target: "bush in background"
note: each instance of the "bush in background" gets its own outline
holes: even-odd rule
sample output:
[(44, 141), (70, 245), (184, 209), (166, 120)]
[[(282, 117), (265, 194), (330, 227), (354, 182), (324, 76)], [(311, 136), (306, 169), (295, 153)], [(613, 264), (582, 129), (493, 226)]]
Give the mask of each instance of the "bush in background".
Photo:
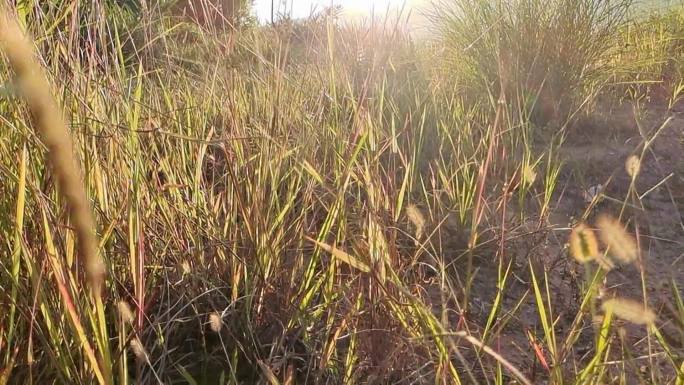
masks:
[(505, 88), (507, 100), (514, 103), (523, 115), (529, 114), (542, 126), (551, 121), (559, 122), (572, 113), (598, 85), (606, 81), (610, 73), (610, 59), (614, 54), (620, 38), (620, 28), (625, 22), (631, 1), (587, 0), (519, 0), (503, 1), (481, 0), (444, 0), (439, 2), (433, 13), (437, 35), (445, 50), (446, 69), (455, 78), (457, 86), (462, 88), (467, 97), (487, 100), (492, 97), (496, 98), (500, 89)]

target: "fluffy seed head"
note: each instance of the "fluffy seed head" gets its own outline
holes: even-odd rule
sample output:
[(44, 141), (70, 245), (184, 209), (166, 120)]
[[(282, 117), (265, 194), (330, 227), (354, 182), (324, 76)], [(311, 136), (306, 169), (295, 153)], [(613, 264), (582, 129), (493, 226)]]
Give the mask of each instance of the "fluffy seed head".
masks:
[(528, 186), (532, 185), (535, 181), (537, 177), (537, 174), (533, 167), (529, 165), (525, 165), (523, 169), (522, 177), (523, 183), (527, 186)]
[(635, 179), (638, 175), (640, 170), (640, 158), (635, 155), (631, 155), (626, 159), (625, 164), (625, 169), (629, 176)]
[(129, 323), (133, 323), (133, 322), (135, 318), (134, 314), (129, 305), (126, 301), (122, 300), (121, 300), (117, 303), (117, 307), (120, 317), (122, 318), (124, 322)]
[(595, 259), (596, 263), (605, 271), (609, 271), (613, 269), (615, 266), (614, 262), (608, 258), (603, 254), (596, 254)]
[(418, 240), (422, 237), (424, 229), (426, 222), (425, 218), (419, 208), (416, 205), (412, 204), (407, 207), (406, 212), (407, 216), (409, 220), (416, 228), (415, 235), (416, 240)]
[(655, 313), (649, 308), (643, 304), (629, 299), (619, 298), (613, 298), (603, 302), (602, 309), (606, 312), (611, 312), (621, 319), (640, 325), (650, 325), (654, 324), (656, 317)]
[(638, 253), (637, 245), (633, 237), (629, 235), (623, 226), (616, 220), (605, 215), (598, 218), (597, 225), (600, 230), (600, 237), (604, 244), (609, 248), (608, 253), (620, 262), (626, 264), (631, 263), (636, 260)]
[(139, 361), (146, 362), (147, 360), (147, 354), (145, 350), (144, 346), (140, 340), (136, 337), (131, 340), (130, 345), (131, 350), (136, 357)]
[(579, 263), (585, 263), (595, 259), (599, 255), (598, 244), (593, 231), (584, 224), (578, 224), (572, 231), (570, 237), (570, 253)]
[(217, 312), (212, 312), (209, 317), (209, 323), (211, 330), (215, 332), (215, 333), (219, 333), (222, 327), (223, 323), (221, 315)]

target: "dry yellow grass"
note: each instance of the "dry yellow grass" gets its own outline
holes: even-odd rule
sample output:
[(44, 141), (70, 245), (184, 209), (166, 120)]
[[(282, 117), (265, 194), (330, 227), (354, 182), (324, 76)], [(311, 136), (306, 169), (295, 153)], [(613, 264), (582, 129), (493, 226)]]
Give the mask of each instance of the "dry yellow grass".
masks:
[(31, 112), (36, 128), (48, 150), (48, 159), (58, 180), (59, 186), (69, 208), (70, 216), (79, 241), (80, 250), (84, 257), (86, 270), (89, 274), (94, 289), (98, 291), (105, 271), (104, 264), (98, 254), (95, 223), (83, 183), (78, 163), (74, 155), (73, 145), (62, 114), (50, 93), (51, 88), (42, 69), (34, 60), (34, 51), (31, 43), (24, 35), (13, 16), (2, 7), (0, 18), (0, 44), (16, 76), (16, 82)]
[(48, 162), (57, 180), (58, 187), (66, 202), (71, 223), (78, 240), (78, 246), (89, 283), (93, 310), (90, 315), (94, 332), (95, 345), (91, 342), (72, 295), (66, 287), (70, 284), (62, 274), (61, 267), (53, 266), (57, 285), (74, 329), (77, 333), (82, 348), (99, 384), (107, 385), (113, 383), (110, 362), (109, 342), (106, 329), (106, 316), (101, 293), (104, 285), (105, 265), (98, 251), (97, 230), (90, 203), (83, 182), (75, 151), (63, 115), (50, 92), (51, 88), (43, 69), (36, 60), (33, 44), (25, 35), (13, 15), (4, 5), (0, 5), (0, 45), (15, 75), (15, 82), (31, 113), (33, 124), (47, 150)]
[[(0, 220), (0, 238), (7, 234), (13, 260), (0, 259), (0, 302), (13, 304), (13, 315), (0, 314), (0, 383), (11, 383), (215, 383), (323, 383), (410, 382), (469, 383), (597, 383), (625, 369), (607, 362), (621, 352), (642, 355), (644, 346), (618, 346), (613, 331), (617, 312), (647, 324), (652, 315), (637, 306), (600, 305), (621, 272), (607, 273), (618, 261), (606, 253), (593, 222), (576, 226), (569, 238), (570, 257), (556, 261), (555, 252), (565, 248), (556, 236), (585, 206), (566, 186), (580, 186), (583, 173), (565, 172), (565, 129), (557, 116), (546, 126), (538, 122), (533, 104), (551, 94), (537, 94), (533, 81), (524, 85), (509, 61), (529, 54), (507, 55), (520, 42), (536, 44), (526, 25), (544, 45), (529, 51), (533, 58), (578, 51), (598, 41), (561, 25), (578, 21), (574, 2), (559, 10), (540, 0), (514, 0), (502, 18), (482, 19), (477, 11), (452, 21), (463, 32), (481, 31), (464, 40), (474, 48), (459, 51), (458, 60), (472, 57), (477, 78), (487, 79), (486, 91), (457, 69), (443, 74), (439, 41), (430, 46), (377, 23), (337, 28), (332, 11), (313, 20), (250, 24), (229, 33), (211, 6), (228, 3), (219, 0), (178, 3), (187, 19), (166, 16), (174, 10), (118, 6), (120, 2), (76, 2), (62, 11), (57, 0), (8, 2), (35, 5), (18, 11), (18, 18), (40, 41), (33, 70), (45, 69), (63, 109), (48, 97), (49, 84), (43, 77), (40, 90), (51, 112), (69, 118), (31, 120), (24, 102), (10, 96), (0, 103), (0, 114), (8, 128), (0, 136), (1, 209), (10, 214)], [(65, 210), (64, 184), (43, 160), (37, 123), (57, 125), (66, 134), (72, 120), (75, 155), (67, 134), (48, 146), (52, 158), (60, 149), (70, 171), (66, 188), (80, 188), (79, 159), (83, 164), (86, 192), (75, 191), (77, 210)], [(601, 180), (603, 168), (597, 168), (584, 219), (602, 198), (610, 211), (615, 200), (603, 195), (604, 184), (625, 182)], [(88, 242), (96, 227), (92, 217), (77, 223), (66, 214), (89, 213), (88, 198), (92, 199), (101, 242), (76, 250), (76, 241)], [(652, 340), (653, 365), (662, 365), (668, 341)], [(522, 357), (514, 343), (525, 333), (533, 353)], [(486, 1), (452, 0), (473, 11)], [(591, 83), (571, 90), (578, 100), (585, 97)], [(605, 315), (595, 327), (585, 327), (587, 316)], [(98, 264), (97, 251), (107, 258), (107, 276)], [(640, 168), (633, 163), (623, 165), (634, 179)], [(533, 329), (520, 328), (519, 320), (535, 319)], [(552, 72), (572, 71), (573, 66), (557, 63)], [(546, 32), (535, 27), (545, 24), (562, 26)], [(208, 21), (197, 29), (186, 20)], [(104, 292), (95, 298), (88, 282)], [(8, 65), (0, 81), (11, 78)], [(494, 64), (489, 73), (478, 64)], [(509, 24), (509, 14), (523, 23)], [(560, 84), (549, 77), (549, 88)], [(531, 264), (517, 263), (526, 255)]]

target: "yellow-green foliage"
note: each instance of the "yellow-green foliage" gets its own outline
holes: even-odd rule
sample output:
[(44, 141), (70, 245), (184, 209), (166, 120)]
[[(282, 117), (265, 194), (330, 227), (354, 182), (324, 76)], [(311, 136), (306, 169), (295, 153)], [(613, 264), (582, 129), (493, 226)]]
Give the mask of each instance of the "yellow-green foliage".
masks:
[[(554, 20), (590, 10), (557, 0), (551, 11), (534, 8), (545, 19), (538, 27), (522, 1), (513, 20), (478, 19), (475, 39), (492, 20), (503, 42), (484, 35), (453, 79), (438, 66), (446, 58), (462, 60), (438, 42), (415, 41), (397, 25), (386, 23), (346, 24), (325, 15), (306, 21), (291, 21), (233, 30), (213, 30), (177, 20), (155, 7), (142, 19), (112, 3), (52, 2), (14, 12), (36, 44), (33, 64), (46, 72), (49, 84), (39, 87), (42, 99), (52, 95), (64, 117), (83, 180), (78, 186), (72, 176), (66, 183), (85, 190), (85, 197), (63, 187), (63, 165), (49, 162), (50, 154), (68, 151), (39, 136), (45, 124), (58, 124), (37, 116), (32, 97), (5, 59), (11, 59), (11, 49), (2, 53), (0, 111), (0, 384), (61, 383), (223, 383), (496, 383), (572, 383), (575, 378), (601, 384), (613, 370), (606, 352), (619, 346), (604, 332), (591, 347), (597, 358), (587, 362), (570, 358), (580, 336), (595, 330), (583, 323), (588, 309), (594, 313), (599, 272), (580, 293), (581, 304), (569, 331), (558, 328), (547, 277), (531, 265), (504, 258), (512, 231), (507, 218), (533, 218), (532, 237), (545, 235), (538, 227), (553, 208), (560, 166), (558, 147), (564, 132), (539, 147), (527, 112), (517, 99), (522, 90), (535, 90), (561, 70), (559, 83), (576, 90), (594, 81), (593, 75), (578, 72), (586, 64), (601, 66), (596, 50), (613, 41), (553, 40), (576, 27), (592, 30), (591, 20), (579, 18), (580, 25), (554, 25)], [(544, 340), (529, 342), (552, 367), (530, 380), (531, 371), (496, 348), (506, 329), (519, 328), (520, 305), (534, 300)], [(481, 259), (499, 269), (491, 278), (496, 300), (478, 309), (479, 288), (471, 287)], [(84, 221), (74, 219), (91, 205), (97, 241), (83, 252), (76, 246), (85, 239)], [(515, 91), (499, 103), (500, 53), (512, 72), (503, 81)], [(510, 285), (530, 284), (512, 310), (505, 307)], [(658, 353), (676, 363), (670, 344), (658, 337)], [(106, 275), (86, 275), (91, 261), (102, 261)], [(534, 57), (543, 58), (543, 70), (536, 67)], [(522, 76), (533, 67), (530, 84)], [(608, 38), (605, 30), (591, 39)], [(611, 329), (607, 316), (601, 330)]]
[[(684, 3), (670, 7), (648, 12), (645, 17), (638, 17), (622, 29), (621, 48), (613, 58), (614, 64), (616, 69), (614, 82), (624, 91), (633, 97), (648, 95), (655, 91), (666, 92), (677, 86), (684, 78)], [(673, 96), (660, 94), (660, 98)]]
[(586, 98), (595, 92), (595, 88), (603, 84), (611, 73), (611, 67), (607, 65), (618, 45), (620, 27), (625, 23), (630, 1), (562, 0), (525, 0), (503, 1), (477, 0), (438, 1), (434, 14), (436, 32), (448, 54), (446, 69), (468, 93), (473, 93), (486, 100), (503, 88), (511, 104), (516, 106), (524, 117), (531, 114), (536, 123), (543, 125), (564, 120), (569, 115), (573, 114), (578, 105), (586, 102)]

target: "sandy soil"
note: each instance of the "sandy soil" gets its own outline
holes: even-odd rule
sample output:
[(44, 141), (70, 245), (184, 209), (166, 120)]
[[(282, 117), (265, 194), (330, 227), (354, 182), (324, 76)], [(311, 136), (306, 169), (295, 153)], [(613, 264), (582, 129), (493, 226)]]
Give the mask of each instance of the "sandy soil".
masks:
[[(670, 282), (676, 282), (680, 290), (684, 289), (684, 115), (682, 105), (673, 109), (651, 106), (636, 114), (633, 105), (621, 105), (581, 122), (565, 144), (561, 157), (564, 163), (548, 222), (540, 225), (539, 218), (529, 217), (521, 220), (512, 203), (506, 226), (508, 232), (504, 250), (484, 247), (476, 256), (477, 273), (473, 283), (470, 309), (466, 315), (467, 325), (473, 333), (481, 333), (496, 295), (497, 261), (501, 253), (513, 263), (495, 330), (501, 326), (500, 336), (488, 342), (538, 383), (543, 383), (546, 376), (529, 339), (535, 339), (539, 348), (545, 348), (544, 336), (532, 290), (530, 266), (541, 276), (546, 271), (559, 346), (564, 341), (579, 309), (584, 281), (583, 267), (568, 257), (566, 246), (570, 227), (587, 212), (586, 222), (592, 225), (599, 214), (606, 213), (618, 217), (628, 195), (631, 179), (625, 170), (625, 160), (632, 154), (640, 154), (645, 139), (654, 138), (643, 159), (640, 174), (635, 185), (640, 200), (630, 199), (622, 217), (632, 234), (637, 234), (642, 256), (637, 264), (617, 268), (609, 273), (601, 294), (606, 297), (617, 295), (647, 301), (659, 316), (658, 322), (670, 344), (682, 353), (684, 347), (669, 311), (673, 298)], [(591, 316), (587, 315), (581, 322), (582, 332), (574, 349), (565, 355), (562, 365), (568, 369), (575, 363), (585, 363), (591, 358), (594, 335)], [(637, 372), (648, 358), (649, 344), (644, 328), (624, 324), (625, 345), (629, 345), (636, 358), (626, 364)], [(602, 184), (605, 197), (589, 211), (584, 193), (588, 188)], [(656, 351), (652, 358), (671, 368), (666, 356)], [(452, 322), (458, 322), (461, 317), (456, 310)], [(476, 363), (470, 368), (476, 373), (481, 366)], [(615, 351), (615, 360), (623, 358), (619, 351)], [(433, 293), (434, 303), (439, 303), (438, 294)], [(675, 375), (664, 370), (666, 378)]]

